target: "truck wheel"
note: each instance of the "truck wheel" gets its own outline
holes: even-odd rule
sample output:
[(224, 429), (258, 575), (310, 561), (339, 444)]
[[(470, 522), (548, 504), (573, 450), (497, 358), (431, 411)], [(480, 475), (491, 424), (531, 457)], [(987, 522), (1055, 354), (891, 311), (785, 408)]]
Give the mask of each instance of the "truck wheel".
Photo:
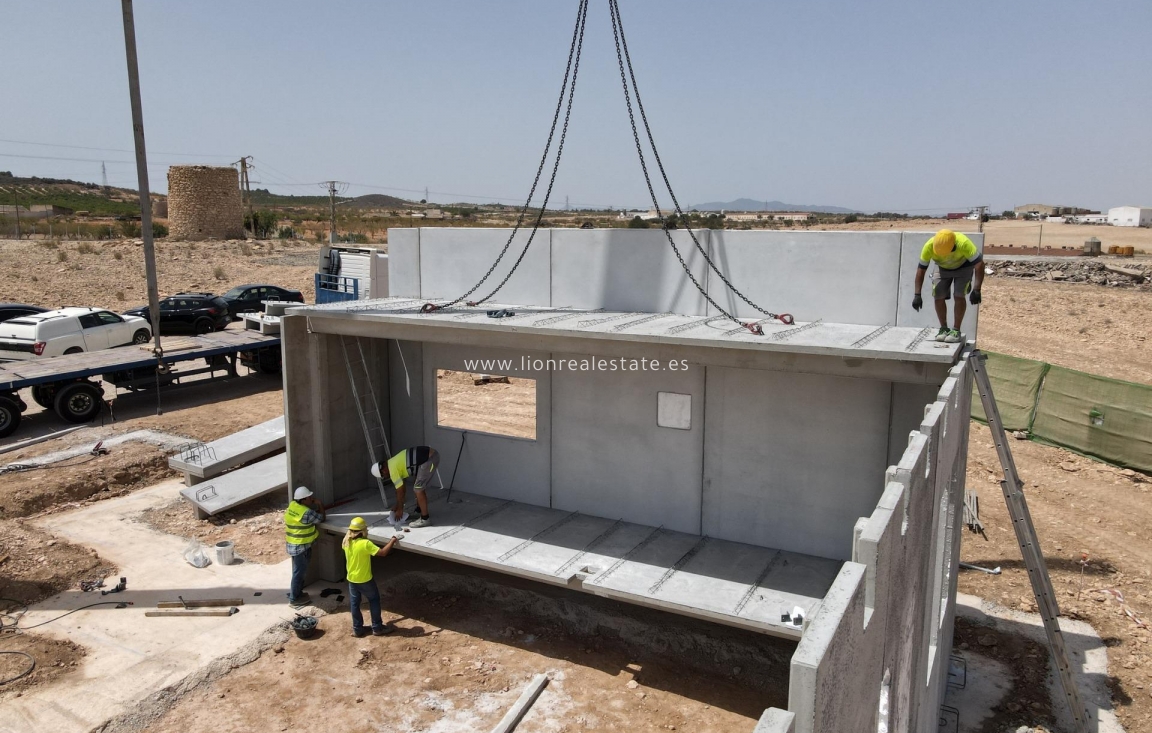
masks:
[(77, 353), (82, 353), (83, 349), (80, 347), (70, 347), (64, 351), (64, 355), (76, 354)]
[(54, 390), (48, 385), (36, 385), (31, 388), (31, 395), (35, 403), (47, 410), (52, 410), (54, 407)]
[(134, 333), (132, 341), (133, 345), (142, 345), (148, 343), (151, 339), (151, 333), (146, 329), (139, 329)]
[(261, 373), (268, 374), (279, 374), (282, 368), (281, 351), (277, 348), (263, 348), (258, 353), (258, 367)]
[(100, 413), (104, 405), (102, 390), (96, 385), (89, 382), (75, 382), (60, 389), (56, 396), (54, 406), (58, 415), (66, 421), (74, 423), (84, 423), (92, 420)]
[(21, 412), (18, 403), (13, 399), (7, 396), (0, 396), (0, 438), (6, 437), (14, 432), (20, 424), (21, 418)]

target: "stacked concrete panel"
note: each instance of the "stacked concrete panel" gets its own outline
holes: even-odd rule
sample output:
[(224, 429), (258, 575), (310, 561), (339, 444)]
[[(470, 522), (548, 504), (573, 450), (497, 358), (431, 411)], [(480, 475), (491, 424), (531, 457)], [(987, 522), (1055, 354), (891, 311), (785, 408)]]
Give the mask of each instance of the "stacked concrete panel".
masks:
[(237, 171), (230, 167), (198, 166), (171, 166), (168, 175), (168, 200), (169, 236), (174, 239), (197, 240), (242, 238), (244, 234), (242, 202)]
[[(724, 284), (721, 274), (750, 301), (771, 312), (792, 314), (797, 320), (873, 325), (932, 326), (937, 323), (930, 296), (919, 313), (911, 308), (920, 250), (934, 232), (805, 231), (695, 231), (696, 242), (682, 229), (671, 237), (692, 276), (718, 305), (741, 318), (758, 319), (765, 317)], [(661, 230), (555, 229), (539, 231), (516, 272), (494, 298), (494, 302), (689, 315), (715, 315), (719, 313), (693, 285)], [(509, 239), (511, 229), (390, 229), (390, 295), (439, 301), (455, 299), (479, 282)], [(489, 294), (503, 280), (523, 250), (529, 234), (521, 230), (487, 280), (468, 297), (469, 301)], [(963, 326), (970, 339), (977, 334), (979, 306), (969, 307)], [(983, 234), (967, 233), (981, 249)], [(707, 253), (716, 269), (709, 267), (702, 253)]]

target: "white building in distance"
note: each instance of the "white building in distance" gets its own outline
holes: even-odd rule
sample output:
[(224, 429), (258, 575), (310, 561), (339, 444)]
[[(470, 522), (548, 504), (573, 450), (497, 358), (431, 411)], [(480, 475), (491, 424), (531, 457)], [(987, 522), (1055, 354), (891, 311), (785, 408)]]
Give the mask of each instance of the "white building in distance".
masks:
[(1114, 226), (1152, 227), (1152, 207), (1122, 206), (1109, 209), (1108, 214), (1108, 223)]

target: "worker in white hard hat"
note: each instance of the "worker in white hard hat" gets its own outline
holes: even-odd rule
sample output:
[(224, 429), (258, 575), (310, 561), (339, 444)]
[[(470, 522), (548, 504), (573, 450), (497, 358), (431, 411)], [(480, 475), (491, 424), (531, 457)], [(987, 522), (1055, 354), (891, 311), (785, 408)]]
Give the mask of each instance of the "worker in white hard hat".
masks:
[(294, 607), (304, 606), (310, 599), (309, 594), (303, 590), (304, 583), (313, 545), (319, 534), (317, 526), (325, 519), (323, 506), (307, 487), (301, 486), (295, 489), (292, 500), (285, 511), (284, 517), (287, 553), (292, 559), (292, 569), (290, 587), (288, 595), (289, 603)]
[(350, 600), (350, 609), (354, 636), (361, 637), (367, 635), (364, 625), (360, 607), (361, 600), (367, 600), (369, 606), (372, 635), (382, 636), (394, 631), (394, 627), (383, 623), (381, 612), (381, 603), (379, 590), (373, 578), (371, 565), (372, 557), (385, 557), (400, 539), (400, 535), (393, 536), (383, 547), (379, 547), (367, 537), (367, 522), (361, 517), (355, 517), (351, 521), (347, 532), (341, 544), (346, 556), (346, 571)]
[(416, 446), (401, 451), (387, 460), (379, 463), (373, 463), (369, 470), (375, 478), (381, 479), (386, 475), (395, 487), (397, 499), (393, 511), (388, 514), (388, 523), (397, 528), (402, 527), (409, 515), (404, 512), (405, 490), (408, 479), (412, 480), (420, 516), (409, 524), (412, 529), (431, 525), (426, 494), (426, 487), (434, 474), (439, 461), (438, 451), (428, 446)]
[[(917, 312), (924, 306), (921, 292), (929, 265), (935, 261), (938, 272), (933, 276), (932, 295), (940, 328), (934, 340), (949, 343), (958, 343), (964, 338), (961, 329), (967, 306), (966, 296), (974, 307), (982, 302), (981, 289), (985, 273), (981, 254), (972, 240), (965, 235), (942, 228), (923, 245), (914, 283), (915, 292), (912, 305)], [(954, 327), (949, 329), (947, 321), (947, 300), (951, 297), (954, 302)]]

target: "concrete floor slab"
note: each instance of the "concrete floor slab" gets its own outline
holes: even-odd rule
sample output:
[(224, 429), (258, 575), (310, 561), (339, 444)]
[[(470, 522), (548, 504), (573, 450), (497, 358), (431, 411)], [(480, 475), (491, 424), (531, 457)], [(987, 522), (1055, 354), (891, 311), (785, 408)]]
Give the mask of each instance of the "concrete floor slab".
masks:
[[(651, 607), (789, 638), (800, 638), (801, 628), (780, 621), (780, 614), (798, 605), (811, 613), (827, 591), (842, 565), (836, 561), (577, 513), (518, 503), (456, 491), (448, 503), (443, 490), (429, 489), (430, 512), (435, 524), (405, 532), (398, 549), (432, 556)], [(333, 533), (343, 533), (354, 515), (370, 521), (369, 537), (382, 544), (396, 533), (384, 520), (383, 504), (377, 491), (365, 491), (354, 496), (352, 501), (329, 513), (323, 527)]]
[(280, 416), (268, 421), (208, 443), (201, 448), (185, 450), (169, 459), (169, 467), (186, 473), (190, 479), (203, 479), (212, 478), (226, 471), (285, 447), (284, 417)]
[[(183, 560), (185, 539), (163, 533), (133, 519), (142, 511), (166, 505), (177, 497), (184, 484), (174, 480), (138, 492), (39, 520), (52, 534), (97, 551), (120, 568), (118, 575), (128, 577), (127, 591), (106, 597), (71, 590), (33, 605), (21, 621), (28, 626), (52, 619), (80, 606), (103, 600), (133, 602), (130, 608), (116, 609), (110, 605), (77, 612), (37, 629), (34, 633), (71, 640), (85, 647), (87, 654), (80, 669), (56, 682), (0, 702), (0, 732), (29, 733), (48, 730), (64, 733), (89, 731), (130, 710), (140, 702), (195, 675), (215, 661), (238, 653), (256, 642), (267, 629), (294, 615), (284, 599), (291, 570), (287, 559), (275, 565), (242, 563), (196, 569)], [(187, 599), (238, 597), (246, 600), (239, 613), (228, 618), (144, 618), (144, 612), (161, 600), (175, 600), (178, 594)]]

